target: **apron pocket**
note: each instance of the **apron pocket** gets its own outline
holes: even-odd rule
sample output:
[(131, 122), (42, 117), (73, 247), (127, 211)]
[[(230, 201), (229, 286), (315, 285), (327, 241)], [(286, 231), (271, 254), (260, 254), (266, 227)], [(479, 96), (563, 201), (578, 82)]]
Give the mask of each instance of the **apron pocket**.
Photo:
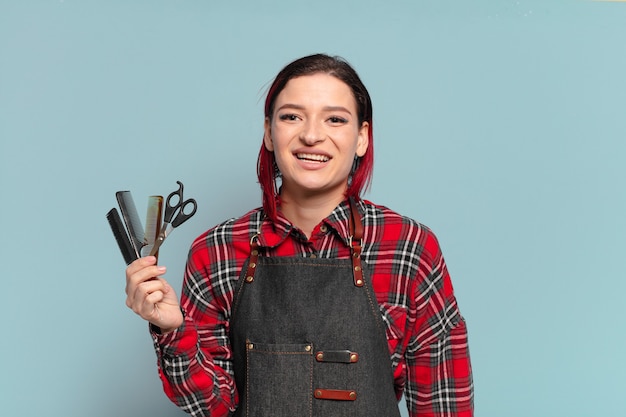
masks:
[(311, 343), (299, 344), (267, 344), (248, 341), (246, 345), (247, 369), (246, 392), (246, 417), (279, 417), (312, 416), (312, 408), (313, 347)]

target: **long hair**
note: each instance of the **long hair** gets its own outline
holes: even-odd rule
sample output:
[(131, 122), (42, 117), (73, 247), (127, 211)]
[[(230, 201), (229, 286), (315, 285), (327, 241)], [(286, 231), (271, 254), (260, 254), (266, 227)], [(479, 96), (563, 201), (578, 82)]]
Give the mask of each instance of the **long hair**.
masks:
[[(364, 156), (357, 159), (345, 196), (360, 199), (361, 192), (370, 186), (373, 172), (373, 124), (372, 105), (369, 93), (356, 72), (343, 58), (320, 54), (315, 54), (298, 59), (285, 66), (277, 75), (270, 87), (266, 97), (264, 110), (265, 116), (271, 122), (276, 99), (289, 80), (297, 77), (322, 73), (334, 76), (349, 86), (354, 96), (357, 106), (357, 114), (359, 126), (365, 122), (369, 123), (368, 148)], [(257, 163), (257, 171), (258, 179), (263, 195), (263, 208), (268, 217), (275, 220), (279, 196), (275, 179), (278, 174), (274, 154), (267, 149), (262, 141)]]

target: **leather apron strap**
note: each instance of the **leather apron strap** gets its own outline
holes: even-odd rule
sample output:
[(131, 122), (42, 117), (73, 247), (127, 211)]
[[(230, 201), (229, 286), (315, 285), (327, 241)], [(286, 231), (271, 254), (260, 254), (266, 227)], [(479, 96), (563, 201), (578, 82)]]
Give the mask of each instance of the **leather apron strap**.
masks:
[[(361, 262), (363, 227), (356, 203), (353, 198), (349, 198), (350, 206), (349, 228), (350, 234), (348, 243), (350, 247), (352, 264), (354, 285), (361, 288), (364, 284), (363, 269)], [(250, 241), (251, 251), (250, 256), (244, 280), (249, 283), (254, 280), (255, 271), (258, 264), (259, 250), (258, 240), (258, 235), (254, 235)]]
[(356, 203), (353, 198), (350, 198), (351, 215), (349, 219), (350, 233), (349, 243), (351, 251), (354, 285), (360, 287), (364, 285), (363, 270), (361, 263), (362, 240), (363, 234), (363, 227), (359, 212), (356, 206)]

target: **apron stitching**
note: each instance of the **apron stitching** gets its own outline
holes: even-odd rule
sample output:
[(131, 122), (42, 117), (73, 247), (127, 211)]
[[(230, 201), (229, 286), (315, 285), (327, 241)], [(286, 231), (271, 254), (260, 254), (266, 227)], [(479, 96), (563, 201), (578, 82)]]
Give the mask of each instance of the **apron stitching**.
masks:
[[(240, 295), (243, 290), (244, 285), (239, 285), (237, 292), (234, 296), (235, 303), (233, 305), (231, 309), (231, 315), (230, 313), (231, 319), (235, 317), (235, 313), (238, 307), (240, 299)], [(232, 328), (232, 321), (230, 327)]]
[(309, 394), (310, 392), (309, 399), (309, 409), (310, 417), (314, 416), (313, 415), (313, 367), (313, 363), (312, 356), (310, 362), (309, 360), (310, 368), (310, 387)]
[(249, 352), (247, 348), (246, 349), (246, 417), (248, 417), (250, 413), (249, 412), (249, 400), (248, 402), (249, 394), (249, 379), (250, 369)]

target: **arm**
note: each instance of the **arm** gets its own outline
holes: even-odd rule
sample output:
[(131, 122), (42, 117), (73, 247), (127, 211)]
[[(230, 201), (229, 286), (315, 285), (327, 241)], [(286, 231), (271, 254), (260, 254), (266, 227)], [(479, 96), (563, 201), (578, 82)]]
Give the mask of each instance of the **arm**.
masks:
[(225, 369), (229, 367), (224, 364), (226, 353), (230, 349), (217, 346), (204, 346), (202, 334), (193, 318), (185, 317), (185, 323), (174, 332), (162, 336), (153, 333), (155, 349), (158, 359), (159, 375), (162, 381), (164, 391), (168, 398), (184, 411), (194, 416), (211, 416), (216, 417), (227, 416), (235, 409), (237, 401), (233, 376)]
[[(228, 323), (229, 309), (232, 293), (229, 286), (218, 280), (226, 275), (227, 279), (231, 274), (221, 273), (213, 274), (209, 271), (217, 269), (212, 263), (206, 245), (199, 239), (192, 247), (186, 268), (181, 299), (181, 306), (185, 314), (184, 324), (173, 332), (162, 335), (153, 332), (154, 344), (158, 359), (159, 373), (166, 395), (184, 411), (194, 416), (227, 416), (236, 408), (237, 400), (231, 362), (232, 358), (228, 334)], [(220, 270), (236, 271), (238, 268), (218, 268)]]
[(435, 237), (431, 236), (426, 244), (427, 253), (433, 253), (429, 271), (424, 271), (422, 285), (416, 286), (426, 290), (419, 294), (415, 294), (417, 313), (415, 324), (405, 355), (407, 370), (407, 383), (405, 389), (408, 409), (411, 417), (473, 417), (473, 385), (465, 322), (459, 311), (448, 272)]

